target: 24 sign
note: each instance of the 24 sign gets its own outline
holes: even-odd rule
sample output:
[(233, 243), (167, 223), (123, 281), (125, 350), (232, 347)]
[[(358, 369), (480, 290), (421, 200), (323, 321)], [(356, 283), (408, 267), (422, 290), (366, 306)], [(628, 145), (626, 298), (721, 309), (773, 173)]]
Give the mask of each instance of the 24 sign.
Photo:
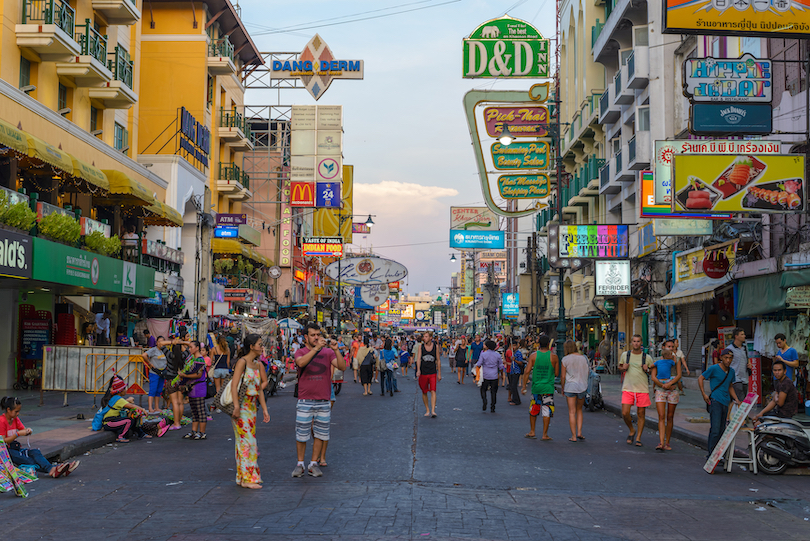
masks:
[(463, 40), (463, 78), (536, 78), (549, 76), (549, 41), (543, 38), (539, 31), (527, 22), (506, 16), (498, 19), (493, 19), (482, 24)]

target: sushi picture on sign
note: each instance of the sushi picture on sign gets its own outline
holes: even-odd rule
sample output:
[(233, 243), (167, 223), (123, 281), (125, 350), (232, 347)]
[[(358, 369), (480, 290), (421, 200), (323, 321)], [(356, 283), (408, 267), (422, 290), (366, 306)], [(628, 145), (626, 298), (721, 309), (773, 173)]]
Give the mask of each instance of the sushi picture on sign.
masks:
[(720, 155), (676, 155), (674, 159), (674, 186), (673, 211), (688, 213), (712, 211), (746, 213), (766, 213), (795, 212), (805, 208), (805, 157), (798, 155), (740, 155), (736, 156)]

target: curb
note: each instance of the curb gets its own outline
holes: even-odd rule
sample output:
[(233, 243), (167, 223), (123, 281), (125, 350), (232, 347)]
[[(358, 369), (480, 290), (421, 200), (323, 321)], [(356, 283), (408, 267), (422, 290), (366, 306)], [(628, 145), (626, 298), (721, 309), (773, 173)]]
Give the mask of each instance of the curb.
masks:
[[(707, 449), (707, 440), (705, 436), (682, 428), (674, 424), (672, 433), (672, 437), (705, 450)], [(622, 416), (621, 407), (604, 400), (604, 409), (620, 417)], [(649, 415), (645, 415), (645, 425), (658, 427), (658, 421), (657, 416), (654, 418)]]
[(42, 453), (47, 459), (52, 460), (57, 459), (60, 461), (65, 461), (72, 457), (77, 456), (94, 449), (115, 441), (115, 435), (113, 432), (101, 430), (101, 431), (91, 433), (87, 436), (67, 442), (61, 445), (46, 450)]

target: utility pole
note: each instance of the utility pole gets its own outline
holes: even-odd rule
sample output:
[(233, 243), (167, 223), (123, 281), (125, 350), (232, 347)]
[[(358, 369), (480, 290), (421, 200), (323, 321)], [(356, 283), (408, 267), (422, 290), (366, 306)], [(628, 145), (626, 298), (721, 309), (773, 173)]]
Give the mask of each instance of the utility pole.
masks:
[[(563, 206), (562, 199), (563, 171), (561, 149), (561, 117), (560, 81), (559, 72), (560, 68), (559, 55), (559, 26), (559, 4), (558, 6), (557, 28), (558, 43), (556, 49), (556, 67), (554, 97), (555, 129), (553, 130), (555, 155), (557, 184), (556, 210), (558, 215), (560, 236), (562, 238), (563, 215), (562, 210)], [(562, 359), (564, 355), (564, 342), (566, 337), (567, 327), (565, 319), (564, 284), (565, 267), (559, 267), (559, 305), (556, 349), (558, 358)]]

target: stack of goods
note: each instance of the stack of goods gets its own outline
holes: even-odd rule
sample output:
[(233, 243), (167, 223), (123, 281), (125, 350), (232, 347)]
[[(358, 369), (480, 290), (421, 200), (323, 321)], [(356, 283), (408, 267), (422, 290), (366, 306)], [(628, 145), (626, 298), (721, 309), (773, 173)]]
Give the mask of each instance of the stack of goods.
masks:
[(75, 325), (75, 316), (71, 313), (59, 313), (57, 316), (57, 327), (54, 340), (54, 343), (58, 345), (73, 345), (77, 344), (77, 331)]

